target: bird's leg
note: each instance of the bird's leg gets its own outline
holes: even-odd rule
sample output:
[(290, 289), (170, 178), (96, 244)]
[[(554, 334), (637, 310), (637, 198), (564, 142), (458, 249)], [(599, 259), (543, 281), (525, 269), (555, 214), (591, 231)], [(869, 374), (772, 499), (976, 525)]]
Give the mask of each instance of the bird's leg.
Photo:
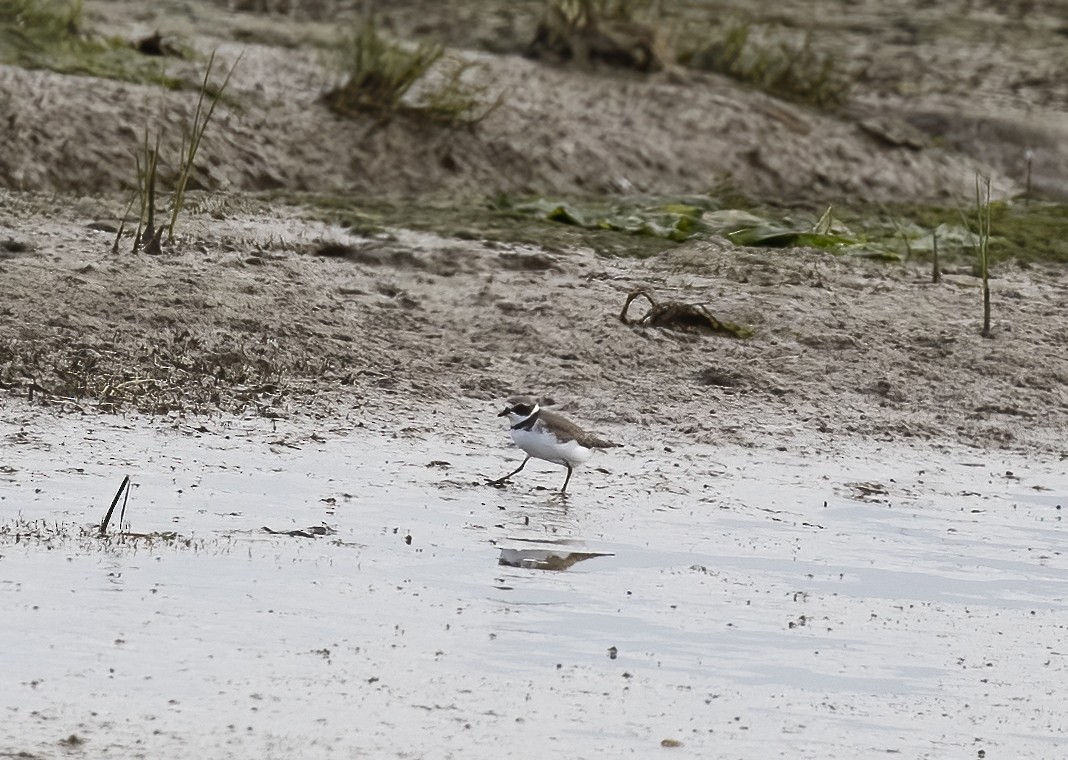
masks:
[(500, 485), (522, 470), (531, 457), (528, 455), (519, 466), (518, 468), (506, 475), (496, 480), (489, 481), (489, 485)]
[(566, 493), (566, 489), (573, 471), (572, 467), (569, 463), (565, 462), (565, 466), (567, 469), (567, 475), (564, 483), (561, 489), (560, 493)]

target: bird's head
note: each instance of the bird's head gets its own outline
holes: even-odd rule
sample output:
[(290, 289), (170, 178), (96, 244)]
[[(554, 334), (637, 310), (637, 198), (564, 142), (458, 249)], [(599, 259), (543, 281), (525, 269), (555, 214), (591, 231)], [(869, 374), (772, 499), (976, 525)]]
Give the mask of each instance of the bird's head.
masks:
[(535, 399), (524, 396), (509, 399), (506, 406), (498, 415), (500, 417), (507, 417), (512, 426), (518, 424), (528, 419), (539, 411), (540, 407)]

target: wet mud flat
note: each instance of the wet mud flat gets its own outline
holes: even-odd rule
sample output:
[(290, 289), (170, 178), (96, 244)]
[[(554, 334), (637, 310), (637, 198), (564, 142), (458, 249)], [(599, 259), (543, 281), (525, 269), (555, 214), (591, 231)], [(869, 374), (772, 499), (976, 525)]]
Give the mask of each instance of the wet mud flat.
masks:
[[(577, 472), (565, 500), (556, 495), (560, 469), (532, 462), (507, 489), (484, 485), (513, 466), (517, 455), (490, 407), (460, 403), (416, 431), (396, 417), (368, 415), (355, 425), (222, 417), (178, 421), (138, 417), (52, 416), (6, 397), (0, 410), (5, 459), (0, 475), (0, 678), (0, 752), (26, 757), (89, 756), (156, 757), (186, 752), (215, 757), (439, 757), (646, 756), (665, 750), (683, 756), (850, 758), (888, 753), (904, 757), (1050, 757), (1066, 739), (1059, 694), (1066, 675), (1062, 641), (1068, 618), (1068, 561), (1061, 550), (1068, 481), (1060, 459), (918, 442), (855, 442), (849, 454), (826, 455), (689, 442), (680, 434), (615, 424), (603, 431), (628, 443)], [(133, 480), (126, 516), (130, 531), (155, 538), (95, 537), (93, 531), (125, 473)], [(536, 549), (592, 555), (561, 571), (501, 565), (500, 558)]]
[[(858, 2), (828, 6), (812, 41), (856, 73), (854, 96), (842, 109), (816, 110), (713, 72), (671, 70), (649, 76), (549, 65), (517, 55), (529, 44), (542, 3), (389, 3), (390, 27), (407, 45), (435, 37), (499, 106), (474, 130), (333, 116), (324, 104), (325, 58), (350, 3), (88, 2), (80, 34), (135, 41), (159, 31), (194, 54), (163, 62), (179, 88), (0, 65), (0, 118), (9, 144), (0, 166), (0, 757), (645, 757), (664, 752), (693, 758), (1052, 757), (1062, 746), (1067, 567), (1062, 551), (1068, 406), (1068, 280), (1055, 245), (1063, 208), (1030, 203), (1065, 198), (1064, 99), (1062, 20), (1054, 8), (926, 7)], [(141, 174), (132, 157), (160, 124), (165, 165), (179, 155), (210, 51), (236, 70), (200, 154), (201, 177), (162, 256), (137, 255), (126, 195)], [(917, 214), (917, 229), (889, 218), (909, 260), (889, 266), (875, 245), (845, 256), (804, 249), (753, 250), (711, 229), (713, 216), (802, 204), (787, 233), (819, 227), (845, 199)], [(505, 489), (486, 486), (519, 462), (495, 413), (513, 393), (533, 393), (625, 445), (577, 472), (566, 501), (554, 495), (563, 473), (533, 462)], [(941, 283), (932, 283), (924, 246), (950, 242), (978, 174), (992, 175), (996, 200), (993, 338), (979, 337), (979, 289), (972, 262), (944, 256)], [(694, 315), (739, 326), (736, 341), (616, 317), (636, 291)], [(770, 49), (811, 23), (810, 12), (756, 4), (752, 39)], [(722, 8), (693, 2), (675, 9), (707, 19), (681, 28), (705, 35), (722, 21), (749, 36)], [(107, 538), (95, 528), (125, 475), (133, 484)], [(645, 236), (684, 221), (710, 230), (677, 246)], [(616, 203), (608, 230), (595, 207)], [(521, 211), (533, 203), (557, 222)]]

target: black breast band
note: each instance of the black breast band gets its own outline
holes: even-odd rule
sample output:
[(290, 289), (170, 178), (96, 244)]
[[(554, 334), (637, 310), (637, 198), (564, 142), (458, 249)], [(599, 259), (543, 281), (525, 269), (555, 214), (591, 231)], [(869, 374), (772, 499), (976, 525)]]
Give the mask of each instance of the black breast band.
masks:
[(531, 430), (537, 421), (540, 414), (540, 409), (538, 409), (524, 420), (516, 424), (511, 426), (511, 430)]

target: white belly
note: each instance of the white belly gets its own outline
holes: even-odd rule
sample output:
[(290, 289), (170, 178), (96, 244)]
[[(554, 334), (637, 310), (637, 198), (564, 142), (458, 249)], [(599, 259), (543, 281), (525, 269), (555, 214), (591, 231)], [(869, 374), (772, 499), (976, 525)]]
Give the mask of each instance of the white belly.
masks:
[(534, 430), (513, 429), (512, 434), (513, 440), (523, 450), (531, 456), (562, 465), (566, 463), (575, 466), (586, 462), (592, 454), (592, 450), (572, 441), (561, 443), (551, 434), (541, 433)]

